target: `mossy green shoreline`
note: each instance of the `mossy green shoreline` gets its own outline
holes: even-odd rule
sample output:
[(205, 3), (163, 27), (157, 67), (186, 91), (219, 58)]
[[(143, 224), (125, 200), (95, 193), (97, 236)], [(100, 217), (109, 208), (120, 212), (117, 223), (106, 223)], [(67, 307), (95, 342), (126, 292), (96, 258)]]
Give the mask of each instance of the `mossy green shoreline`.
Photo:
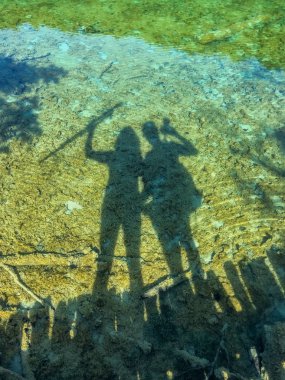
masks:
[(269, 68), (285, 68), (284, 52), (285, 36), (285, 6), (282, 0), (272, 1), (266, 0), (236, 1), (192, 0), (185, 1), (173, 0), (123, 0), (119, 1), (91, 0), (76, 1), (72, 0), (53, 1), (27, 0), (18, 1), (2, 0), (0, 4), (0, 28), (12, 28), (27, 22), (34, 26), (45, 25), (58, 28), (65, 31), (80, 31), (86, 33), (112, 34), (116, 36), (135, 35), (153, 43), (179, 48), (190, 53), (203, 53), (208, 54), (219, 53), (230, 56), (233, 60), (242, 60), (254, 57)]

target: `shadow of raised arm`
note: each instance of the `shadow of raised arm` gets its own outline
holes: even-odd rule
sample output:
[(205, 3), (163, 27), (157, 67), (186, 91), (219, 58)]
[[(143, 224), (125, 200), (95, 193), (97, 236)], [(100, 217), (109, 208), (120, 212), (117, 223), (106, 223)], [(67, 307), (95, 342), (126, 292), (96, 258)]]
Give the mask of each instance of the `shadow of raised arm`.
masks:
[(186, 155), (197, 155), (198, 151), (193, 145), (192, 143), (178, 133), (177, 130), (170, 125), (170, 121), (167, 117), (163, 119), (163, 124), (160, 130), (161, 133), (166, 136), (166, 135), (173, 136), (180, 142), (179, 144), (175, 144), (179, 152), (179, 154)]
[(109, 158), (109, 156), (111, 152), (109, 151), (99, 151), (97, 152), (93, 147), (93, 139), (97, 124), (95, 118), (94, 122), (93, 119), (87, 126), (87, 133), (88, 133), (85, 144), (85, 156), (88, 158), (95, 160), (99, 162), (107, 162)]

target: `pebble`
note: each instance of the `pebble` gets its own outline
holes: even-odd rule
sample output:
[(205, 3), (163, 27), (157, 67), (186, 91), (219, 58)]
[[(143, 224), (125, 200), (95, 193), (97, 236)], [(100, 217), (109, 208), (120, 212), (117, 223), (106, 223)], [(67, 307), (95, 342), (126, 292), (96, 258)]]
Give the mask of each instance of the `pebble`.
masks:
[(224, 222), (222, 221), (215, 221), (212, 223), (213, 227), (214, 227), (218, 229), (224, 226)]
[(252, 131), (252, 127), (250, 125), (244, 124), (240, 124), (240, 128), (245, 132), (251, 132)]
[(61, 42), (58, 46), (60, 51), (65, 52), (67, 52), (70, 48), (68, 44), (64, 42), (62, 44)]
[(212, 262), (214, 254), (214, 252), (212, 252), (206, 255), (203, 255), (201, 258), (202, 263), (204, 264), (208, 264)]
[(74, 201), (70, 200), (65, 203), (66, 209), (65, 213), (66, 215), (70, 215), (73, 211), (74, 210), (79, 210), (83, 208), (80, 204)]

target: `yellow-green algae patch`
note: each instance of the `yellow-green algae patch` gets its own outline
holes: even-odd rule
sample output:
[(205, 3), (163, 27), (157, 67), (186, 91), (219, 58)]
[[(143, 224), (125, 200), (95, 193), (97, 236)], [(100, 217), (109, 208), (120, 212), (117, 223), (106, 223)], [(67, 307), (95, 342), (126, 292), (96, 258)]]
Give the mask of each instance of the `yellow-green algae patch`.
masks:
[(232, 59), (239, 60), (254, 57), (268, 67), (277, 67), (284, 68), (285, 9), (283, 0), (271, 1), (267, 0), (235, 1), (200, 1), (196, 0), (180, 1), (147, 0), (143, 1), (104, 1), (100, 0), (84, 1), (41, 1), (37, 0), (25, 1), (15, 1), (3, 0), (1, 4), (0, 17), (0, 27), (15, 27), (27, 21), (36, 27), (42, 24), (68, 31), (78, 31), (92, 33), (112, 34), (116, 36), (135, 35), (143, 38), (150, 42), (182, 49), (190, 53), (198, 52), (207, 54), (220, 53), (229, 55)]

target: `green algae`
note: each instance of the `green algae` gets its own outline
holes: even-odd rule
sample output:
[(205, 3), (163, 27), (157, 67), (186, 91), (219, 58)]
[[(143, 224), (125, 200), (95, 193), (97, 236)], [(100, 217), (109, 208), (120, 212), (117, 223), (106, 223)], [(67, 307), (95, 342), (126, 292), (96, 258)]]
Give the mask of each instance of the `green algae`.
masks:
[(45, 25), (59, 28), (65, 31), (80, 31), (86, 33), (92, 33), (111, 34), (116, 36), (131, 35), (138, 36), (152, 43), (179, 48), (190, 53), (199, 53), (212, 54), (219, 53), (230, 56), (233, 60), (241, 60), (254, 57), (270, 68), (285, 68), (284, 51), (283, 47), (285, 42), (285, 7), (283, 1), (251, 0), (247, 2), (230, 0), (219, 2), (212, 0), (171, 1), (167, 0), (124, 0), (120, 1), (90, 0), (79, 1), (71, 0), (55, 1), (25, 0), (17, 1), (1, 0), (0, 5), (0, 28), (14, 27), (27, 22), (34, 26)]

